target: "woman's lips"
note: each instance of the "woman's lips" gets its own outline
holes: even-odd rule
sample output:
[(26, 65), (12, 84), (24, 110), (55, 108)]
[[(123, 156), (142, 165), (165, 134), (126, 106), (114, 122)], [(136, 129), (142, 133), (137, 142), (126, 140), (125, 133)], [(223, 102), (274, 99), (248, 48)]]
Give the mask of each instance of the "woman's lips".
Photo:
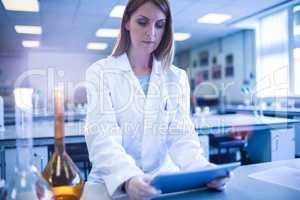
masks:
[(152, 45), (156, 43), (153, 41), (143, 41), (143, 43), (151, 45), (149, 44), (153, 44)]

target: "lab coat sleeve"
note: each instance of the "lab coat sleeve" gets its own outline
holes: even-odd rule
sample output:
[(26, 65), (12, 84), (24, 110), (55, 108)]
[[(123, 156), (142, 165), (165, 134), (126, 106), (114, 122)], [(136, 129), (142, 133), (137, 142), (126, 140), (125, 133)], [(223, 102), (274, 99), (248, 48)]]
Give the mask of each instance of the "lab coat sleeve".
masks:
[(85, 131), (85, 137), (89, 153), (89, 158), (92, 164), (93, 169), (92, 171), (94, 176), (100, 181), (104, 181), (110, 195), (112, 195), (125, 181), (134, 176), (143, 174), (142, 170), (136, 166), (134, 159), (128, 154), (122, 146), (122, 131), (118, 125), (110, 96), (110, 91), (104, 78), (103, 79), (105, 73), (97, 68), (97, 70), (90, 66), (86, 73), (87, 95), (88, 106), (87, 109), (87, 115)]
[(188, 79), (186, 74), (183, 70), (179, 83), (179, 87), (181, 91), (178, 99), (178, 103), (175, 112), (174, 116), (171, 121), (169, 127), (167, 139), (168, 150), (171, 158), (176, 165), (182, 170), (190, 170), (199, 168), (207, 166), (209, 163), (203, 155), (203, 150), (200, 145), (199, 139), (197, 134), (193, 123), (190, 118), (190, 89)]

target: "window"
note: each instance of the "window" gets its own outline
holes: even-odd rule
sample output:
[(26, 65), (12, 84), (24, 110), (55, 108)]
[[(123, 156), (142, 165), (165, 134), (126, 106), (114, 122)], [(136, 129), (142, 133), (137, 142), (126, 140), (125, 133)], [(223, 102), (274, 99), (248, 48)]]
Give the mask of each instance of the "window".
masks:
[(281, 97), (289, 95), (289, 64), (288, 25), (288, 10), (283, 10), (260, 19), (257, 28), (257, 70), (256, 68), (257, 76), (257, 83), (256, 88), (258, 97)]
[(293, 18), (294, 20), (293, 24), (294, 46), (293, 52), (294, 64), (294, 79), (293, 77), (294, 83), (294, 95), (300, 95), (300, 5), (296, 6), (295, 6), (293, 10)]

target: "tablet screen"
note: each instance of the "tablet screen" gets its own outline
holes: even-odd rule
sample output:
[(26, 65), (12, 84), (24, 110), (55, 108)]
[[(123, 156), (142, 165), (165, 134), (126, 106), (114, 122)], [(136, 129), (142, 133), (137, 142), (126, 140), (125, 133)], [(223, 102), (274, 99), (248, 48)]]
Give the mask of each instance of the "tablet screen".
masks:
[(240, 166), (240, 163), (232, 163), (228, 164), (220, 165), (213, 166), (209, 168), (205, 168), (192, 171), (181, 172), (161, 174), (157, 176), (153, 179), (151, 183), (155, 188), (159, 189), (164, 193), (169, 193), (181, 191), (186, 190), (196, 189), (198, 188), (205, 187), (208, 182), (214, 179), (224, 177), (228, 175), (228, 173), (237, 167)]

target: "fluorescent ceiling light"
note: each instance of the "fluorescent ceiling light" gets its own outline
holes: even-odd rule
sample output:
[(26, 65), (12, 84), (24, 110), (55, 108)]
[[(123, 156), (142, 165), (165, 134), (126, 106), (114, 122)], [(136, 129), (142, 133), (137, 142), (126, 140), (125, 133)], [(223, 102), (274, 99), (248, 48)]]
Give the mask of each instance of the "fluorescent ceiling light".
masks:
[(174, 40), (177, 41), (183, 41), (189, 39), (191, 36), (191, 34), (187, 33), (174, 33)]
[(96, 33), (96, 36), (99, 37), (107, 37), (111, 38), (118, 37), (119, 33), (119, 29), (98, 29)]
[(40, 46), (40, 42), (39, 41), (29, 40), (26, 40), (22, 41), (22, 43), (23, 47), (32, 48), (36, 48)]
[(42, 28), (39, 26), (29, 26), (19, 25), (15, 25), (15, 29), (17, 33), (30, 34), (41, 34), (42, 32)]
[(87, 49), (94, 50), (103, 50), (107, 48), (109, 46), (105, 43), (101, 43), (91, 42), (87, 44)]
[(16, 11), (33, 12), (39, 12), (39, 5), (38, 0), (2, 0), (2, 2), (6, 10), (12, 11)]
[(223, 23), (228, 20), (232, 18), (232, 16), (223, 14), (210, 13), (206, 15), (201, 17), (198, 19), (198, 23), (217, 24), (219, 24)]
[(112, 10), (110, 14), (110, 17), (121, 18), (123, 17), (123, 13), (124, 13), (126, 7), (123, 5), (116, 5)]

